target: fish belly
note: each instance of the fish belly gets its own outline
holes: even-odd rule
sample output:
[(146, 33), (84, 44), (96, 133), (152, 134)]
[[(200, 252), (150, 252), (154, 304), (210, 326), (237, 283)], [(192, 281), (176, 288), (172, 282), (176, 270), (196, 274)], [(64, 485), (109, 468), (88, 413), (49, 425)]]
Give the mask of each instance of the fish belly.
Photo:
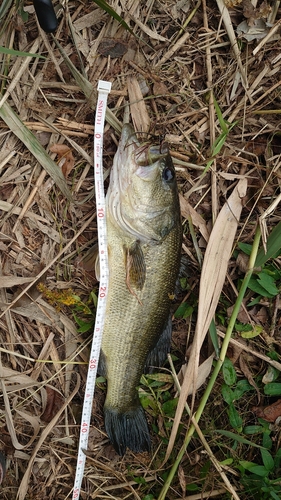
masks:
[(126, 270), (124, 252), (124, 247), (134, 242), (125, 241), (117, 231), (109, 227), (108, 232), (109, 264), (109, 291), (107, 299), (105, 323), (102, 344), (102, 357), (107, 384), (107, 393), (104, 410), (106, 430), (117, 452), (123, 456), (127, 447), (136, 452), (146, 451), (150, 450), (150, 441), (149, 432), (144, 412), (140, 404), (137, 389), (149, 353), (154, 347), (167, 323), (170, 313), (170, 301), (173, 294), (179, 266), (180, 252), (180, 243), (179, 228), (174, 228), (161, 244), (153, 245), (146, 244), (142, 245), (146, 269), (144, 285), (141, 290), (129, 290), (126, 281)]

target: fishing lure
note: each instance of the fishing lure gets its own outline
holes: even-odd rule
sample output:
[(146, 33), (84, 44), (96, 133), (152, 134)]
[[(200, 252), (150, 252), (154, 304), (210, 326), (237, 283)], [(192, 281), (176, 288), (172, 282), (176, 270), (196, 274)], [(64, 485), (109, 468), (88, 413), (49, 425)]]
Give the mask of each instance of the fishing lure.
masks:
[(38, 21), (41, 27), (45, 32), (50, 33), (54, 32), (57, 28), (58, 23), (54, 8), (51, 0), (33, 0), (35, 10)]

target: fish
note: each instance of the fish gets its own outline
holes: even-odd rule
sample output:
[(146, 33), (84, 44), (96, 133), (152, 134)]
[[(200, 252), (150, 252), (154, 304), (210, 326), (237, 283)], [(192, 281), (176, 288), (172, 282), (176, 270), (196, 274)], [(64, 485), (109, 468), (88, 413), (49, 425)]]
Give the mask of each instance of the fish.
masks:
[(163, 365), (170, 347), (172, 328), (171, 303), (179, 270), (182, 239), (180, 208), (175, 169), (166, 143), (155, 145), (141, 144), (130, 124), (125, 124), (122, 129), (121, 138), (113, 162), (106, 198), (106, 211), (109, 281), (99, 367), (98, 372), (107, 379), (107, 391), (104, 406), (104, 419), (106, 432), (117, 453), (123, 457), (127, 448), (137, 453), (151, 450), (151, 442), (149, 430), (144, 410), (139, 399), (138, 388), (142, 374), (153, 367)]

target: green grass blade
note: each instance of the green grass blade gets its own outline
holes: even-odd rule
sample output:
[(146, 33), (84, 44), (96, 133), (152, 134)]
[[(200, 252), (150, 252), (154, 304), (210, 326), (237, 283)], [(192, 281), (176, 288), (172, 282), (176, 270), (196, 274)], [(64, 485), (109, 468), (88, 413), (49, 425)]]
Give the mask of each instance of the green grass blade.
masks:
[(55, 162), (50, 157), (35, 136), (23, 123), (6, 101), (0, 109), (0, 116), (4, 121), (12, 132), (21, 140), (42, 166), (54, 181), (65, 197), (70, 201), (73, 199), (61, 170)]
[(217, 101), (215, 98), (215, 96), (213, 96), (214, 107), (215, 107), (216, 112), (222, 131), (225, 135), (227, 135), (229, 131), (227, 124), (224, 119), (221, 111)]
[(99, 7), (105, 11), (112, 17), (116, 20), (128, 31), (132, 34), (134, 35), (133, 31), (132, 30), (128, 25), (114, 10), (111, 6), (109, 6), (105, 0), (93, 0)]
[(281, 247), (281, 220), (275, 227), (272, 231), (268, 238), (267, 243), (267, 250), (266, 254), (263, 247), (259, 250), (255, 264), (255, 267), (259, 267), (264, 265), (266, 261), (273, 257), (276, 253), (280, 251)]
[(10, 8), (13, 2), (13, 0), (3, 0), (0, 6), (0, 21), (3, 18)]
[(212, 343), (215, 350), (216, 356), (219, 357), (219, 345), (218, 336), (215, 323), (213, 318), (213, 320), (211, 322), (209, 329), (209, 331)]
[(39, 55), (41, 54), (36, 54), (27, 52), (19, 51), (13, 49), (9, 49), (5, 47), (1, 46), (0, 47), (0, 53), (2, 53), (14, 56), (31, 57), (35, 57), (39, 58), (46, 59), (46, 57)]
[(220, 430), (216, 429), (216, 433), (223, 435), (230, 438), (243, 444), (249, 445), (260, 449), (264, 449), (264, 447), (257, 444), (237, 434), (230, 431), (224, 430)]

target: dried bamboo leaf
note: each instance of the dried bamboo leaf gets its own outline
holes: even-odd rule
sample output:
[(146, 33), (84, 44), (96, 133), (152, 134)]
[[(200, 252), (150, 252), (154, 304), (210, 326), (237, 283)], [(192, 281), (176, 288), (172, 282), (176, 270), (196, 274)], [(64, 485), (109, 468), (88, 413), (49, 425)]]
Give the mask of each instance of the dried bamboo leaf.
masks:
[[(16, 87), (21, 80), (22, 76), (28, 69), (30, 63), (32, 59), (32, 54), (24, 53), (22, 54), (24, 58), (22, 63), (19, 69), (13, 77), (5, 92), (3, 96), (1, 96), (0, 103), (0, 110), (4, 103), (8, 98), (12, 92)], [(36, 39), (31, 48), (31, 51), (35, 53), (34, 54), (34, 56), (41, 57), (40, 55), (36, 54), (35, 54), (37, 51), (39, 47), (39, 41), (40, 40)], [(0, 47), (0, 52), (4, 51), (4, 53), (10, 53), (5, 51), (10, 50), (3, 47)]]
[(180, 193), (179, 197), (180, 201), (180, 206), (182, 215), (187, 219), (191, 217), (193, 225), (197, 227), (200, 231), (204, 239), (207, 241), (209, 240), (209, 232), (207, 227), (206, 222), (201, 215), (196, 212), (196, 211)]
[(246, 73), (242, 63), (240, 51), (237, 41), (235, 33), (233, 27), (231, 18), (228, 9), (225, 4), (223, 0), (217, 0), (217, 4), (219, 9), (226, 29), (230, 42), (232, 48), (235, 55), (243, 83), (246, 89), (248, 88), (248, 83)]
[(34, 135), (23, 123), (17, 115), (12, 109), (6, 101), (0, 109), (0, 116), (4, 121), (12, 132), (21, 140), (38, 161), (40, 164), (47, 172), (54, 181), (65, 197), (70, 201), (72, 200), (72, 196), (70, 192), (60, 168), (57, 165), (50, 157)]
[(26, 414), (24, 416), (23, 412), (19, 412), (23, 418), (29, 421), (32, 425), (34, 430), (34, 434), (28, 442), (28, 443), (24, 445), (19, 442), (16, 433), (14, 425), (13, 418), (10, 406), (9, 399), (6, 389), (4, 379), (2, 373), (2, 367), (0, 363), (0, 376), (1, 374), (0, 383), (2, 388), (2, 392), (5, 408), (5, 413), (6, 423), (13, 445), (16, 449), (21, 450), (30, 446), (36, 437), (40, 429), (39, 422), (35, 422), (36, 419)]
[(137, 24), (142, 31), (152, 39), (154, 39), (160, 41), (166, 42), (169, 40), (156, 32), (152, 30), (138, 19), (136, 16), (130, 15), (131, 19)]
[(190, 392), (196, 390), (196, 381), (198, 373), (199, 358), (200, 350), (215, 312), (225, 279), (229, 260), (230, 257), (239, 219), (242, 211), (242, 198), (245, 196), (247, 187), (247, 180), (243, 179), (238, 182), (236, 187), (224, 205), (219, 214), (212, 230), (206, 250), (201, 273), (197, 322), (195, 335), (187, 368), (182, 386), (181, 392), (165, 460), (167, 460), (173, 448), (178, 428), (185, 404), (187, 396)]
[(133, 77), (128, 79), (128, 91), (130, 104), (130, 108), (132, 119), (134, 125), (135, 131), (142, 132), (148, 132), (150, 128), (150, 120), (143, 96), (141, 91), (140, 86), (136, 78)]
[[(97, 93), (96, 89), (93, 86), (77, 69), (71, 61), (55, 37), (53, 35), (53, 39), (62, 55), (66, 64), (70, 70), (77, 84), (80, 88), (84, 94), (87, 99), (89, 100), (89, 104), (92, 109), (95, 109), (96, 105)], [(106, 121), (113, 127), (115, 131), (121, 133), (122, 125), (112, 111), (107, 106), (106, 111)]]
[(80, 377), (77, 373), (77, 382), (73, 392), (71, 394), (66, 400), (55, 416), (43, 431), (41, 436), (38, 442), (35, 447), (29, 462), (25, 473), (23, 477), (19, 487), (17, 496), (17, 500), (24, 500), (26, 496), (28, 488), (28, 485), (32, 469), (33, 464), (37, 453), (48, 435), (52, 430), (56, 424), (61, 415), (69, 404), (75, 395), (78, 391), (80, 386)]
[(20, 372), (4, 366), (2, 366), (1, 369), (1, 377), (5, 379), (7, 383), (11, 383), (23, 384), (23, 388), (26, 388), (27, 386), (31, 387), (35, 385), (36, 386), (41, 385), (37, 381), (32, 379), (31, 377)]
[[(214, 357), (214, 353), (211, 355), (200, 365), (196, 382), (196, 390), (198, 390), (206, 381), (211, 371), (213, 361)], [(188, 365), (183, 365), (180, 372), (181, 376), (184, 377), (186, 372), (187, 366)], [(190, 388), (187, 395), (188, 396), (192, 394), (192, 388)]]
[(1, 276), (0, 284), (0, 288), (9, 288), (14, 286), (18, 286), (27, 283), (29, 283), (34, 280), (34, 277), (27, 277), (7, 276)]
[[(21, 208), (13, 206), (13, 204), (0, 200), (0, 210), (7, 212), (11, 212), (11, 213), (19, 215), (21, 212)], [(34, 213), (30, 211), (28, 211), (23, 215), (28, 218), (37, 220), (41, 220), (42, 222), (49, 223), (49, 221), (43, 217)]]

